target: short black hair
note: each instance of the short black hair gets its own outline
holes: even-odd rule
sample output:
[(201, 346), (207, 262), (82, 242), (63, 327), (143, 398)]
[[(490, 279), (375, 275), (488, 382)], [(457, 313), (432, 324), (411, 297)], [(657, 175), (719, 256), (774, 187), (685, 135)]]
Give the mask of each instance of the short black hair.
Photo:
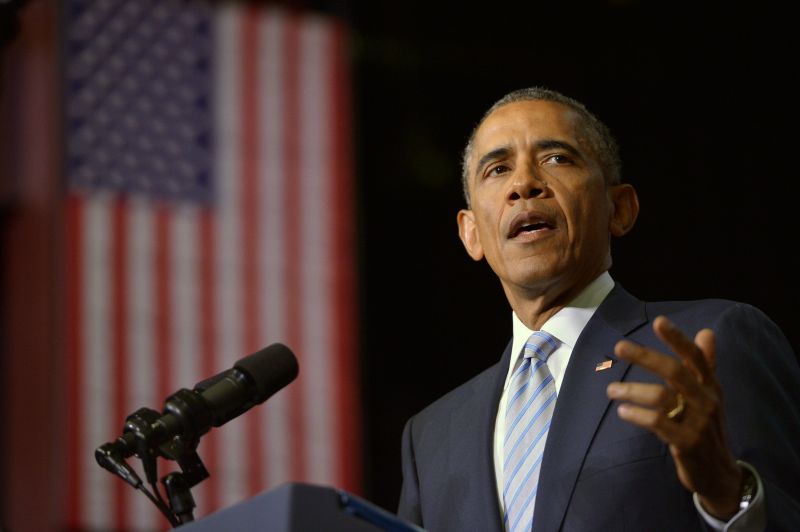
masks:
[(462, 155), (462, 184), (464, 196), (468, 206), (470, 202), (468, 183), (468, 166), (473, 147), (474, 138), (478, 130), (489, 115), (502, 106), (515, 102), (540, 100), (560, 103), (576, 111), (586, 123), (589, 134), (588, 142), (593, 150), (600, 160), (606, 182), (610, 184), (617, 184), (621, 182), (621, 161), (618, 144), (607, 126), (592, 113), (580, 102), (557, 91), (539, 86), (534, 86), (513, 91), (507, 94), (493, 104), (484, 114), (471, 133)]

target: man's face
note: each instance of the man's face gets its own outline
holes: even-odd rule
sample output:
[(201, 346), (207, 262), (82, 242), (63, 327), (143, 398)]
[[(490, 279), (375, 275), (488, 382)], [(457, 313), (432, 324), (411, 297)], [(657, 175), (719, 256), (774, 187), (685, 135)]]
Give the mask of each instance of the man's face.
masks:
[(489, 115), (476, 132), (468, 168), (468, 183), (472, 209), (459, 212), (459, 233), (469, 254), (476, 260), (485, 257), (507, 292), (552, 293), (556, 297), (582, 287), (610, 266), (609, 233), (614, 233), (615, 187), (607, 187), (597, 155), (592, 151), (580, 115), (560, 103), (536, 100), (510, 103), (499, 108)]

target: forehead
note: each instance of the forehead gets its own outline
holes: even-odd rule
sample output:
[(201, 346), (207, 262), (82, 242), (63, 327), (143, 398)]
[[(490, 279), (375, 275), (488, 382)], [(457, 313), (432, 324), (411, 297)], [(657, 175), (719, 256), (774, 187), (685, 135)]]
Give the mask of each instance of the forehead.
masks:
[(470, 165), (474, 163), (482, 154), (502, 146), (513, 148), (519, 148), (543, 139), (549, 139), (565, 141), (582, 151), (587, 149), (582, 128), (583, 121), (577, 112), (565, 105), (555, 102), (540, 100), (514, 102), (501, 106), (490, 114), (481, 124), (474, 137)]
[(557, 135), (563, 137), (575, 137), (580, 121), (579, 115), (572, 109), (558, 102), (539, 100), (530, 100), (509, 103), (500, 107), (487, 116), (476, 132), (475, 141), (476, 146), (483, 142), (490, 142), (500, 137), (511, 137), (507, 140), (523, 141), (528, 137), (533, 137)]

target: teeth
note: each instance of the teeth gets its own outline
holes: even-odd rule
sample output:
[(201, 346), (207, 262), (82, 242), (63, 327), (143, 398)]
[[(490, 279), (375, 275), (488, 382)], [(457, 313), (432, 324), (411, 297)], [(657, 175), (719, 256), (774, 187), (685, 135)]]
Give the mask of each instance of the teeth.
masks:
[(519, 226), (514, 231), (512, 237), (517, 236), (524, 233), (529, 233), (534, 232), (540, 230), (551, 229), (552, 227), (547, 221), (541, 220), (539, 221), (529, 222)]
[(527, 232), (531, 232), (549, 227), (545, 222), (535, 222), (537, 223), (528, 224), (521, 226), (518, 230), (516, 234), (526, 233)]

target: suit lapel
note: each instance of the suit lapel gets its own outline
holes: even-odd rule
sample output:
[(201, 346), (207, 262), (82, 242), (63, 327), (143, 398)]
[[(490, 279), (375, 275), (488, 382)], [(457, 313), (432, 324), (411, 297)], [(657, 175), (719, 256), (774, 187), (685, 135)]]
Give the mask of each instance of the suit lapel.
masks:
[[(535, 505), (534, 531), (554, 531), (559, 529), (563, 521), (584, 459), (596, 430), (610, 403), (606, 394), (606, 387), (610, 382), (622, 379), (629, 367), (629, 363), (617, 359), (613, 353), (614, 345), (626, 335), (647, 322), (643, 304), (617, 285), (612, 291), (593, 316), (580, 336), (572, 352), (558, 398), (547, 440), (540, 476)], [(596, 371), (596, 364), (611, 360), (613, 365), (601, 371)]]
[[(472, 393), (460, 406), (451, 419), (451, 430), (447, 433), (461, 438), (461, 442), (450, 447), (457, 450), (451, 461), (452, 472), (462, 477), (468, 484), (462, 491), (463, 495), (458, 504), (464, 521), (477, 529), (489, 532), (502, 532), (503, 528), (500, 508), (498, 502), (493, 455), (493, 444), (495, 423), (499, 400), (511, 355), (511, 342), (509, 342), (499, 363), (495, 365), (487, 376), (489, 380), (489, 386), (485, 386), (486, 382), (473, 382)], [(461, 473), (465, 467), (472, 471), (466, 476)], [(469, 437), (475, 433), (475, 438)]]

